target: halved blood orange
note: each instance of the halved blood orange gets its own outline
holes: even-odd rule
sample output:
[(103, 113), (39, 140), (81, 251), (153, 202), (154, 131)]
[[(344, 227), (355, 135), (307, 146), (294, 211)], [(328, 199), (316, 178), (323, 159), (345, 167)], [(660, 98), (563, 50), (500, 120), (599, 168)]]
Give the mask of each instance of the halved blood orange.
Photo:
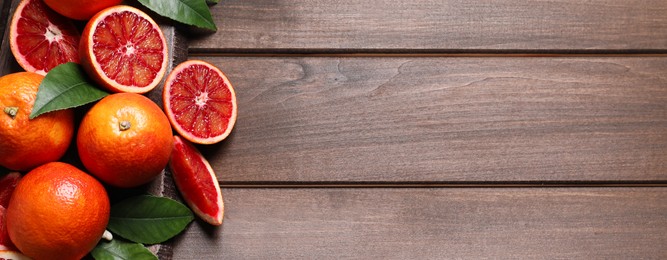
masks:
[(53, 11), (41, 0), (23, 0), (19, 4), (12, 18), (10, 26), (10, 48), (13, 55), (21, 67), (27, 71), (34, 72), (44, 75), (51, 69), (56, 66), (68, 62), (79, 62), (78, 49), (80, 37), (79, 33), (71, 20)]
[(16, 250), (16, 248), (11, 241), (6, 227), (5, 216), (5, 211), (9, 204), (10, 199), (13, 192), (21, 177), (21, 176), (18, 172), (14, 172), (6, 175), (0, 178), (0, 250)]
[(174, 136), (174, 146), (169, 163), (169, 167), (176, 185), (186, 203), (197, 215), (205, 221), (213, 225), (221, 225), (223, 220), (224, 210), (222, 195), (216, 175), (208, 162), (197, 149), (194, 145), (183, 139), (178, 136)]
[(91, 78), (110, 91), (117, 92), (145, 93), (156, 87), (162, 79), (167, 68), (168, 50), (166, 40), (160, 28), (149, 15), (133, 7), (123, 5), (119, 5), (104, 9), (93, 16), (86, 25), (82, 34), (79, 51), (82, 66)]
[(163, 91), (163, 107), (174, 129), (182, 136), (189, 141), (200, 144), (211, 144), (219, 142), (226, 138), (232, 130), (237, 116), (237, 107), (235, 91), (226, 76), (215, 66), (206, 62), (198, 60), (189, 60), (178, 65), (167, 77)]

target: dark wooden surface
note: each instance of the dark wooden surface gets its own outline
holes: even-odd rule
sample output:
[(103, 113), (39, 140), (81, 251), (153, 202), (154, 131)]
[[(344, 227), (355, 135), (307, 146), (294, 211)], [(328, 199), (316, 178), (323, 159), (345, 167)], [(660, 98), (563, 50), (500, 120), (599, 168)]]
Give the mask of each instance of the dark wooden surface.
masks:
[[(216, 171), (222, 187), (226, 211), (223, 226), (216, 229), (198, 220), (163, 248), (173, 248), (173, 259), (533, 259), (667, 259), (667, 46), (667, 2), (626, 0), (484, 1), (387, 1), (223, 0), (211, 9), (219, 29), (215, 34), (194, 35), (183, 28), (164, 27), (177, 63), (187, 58), (207, 60), (225, 71), (238, 95), (239, 117), (231, 137), (219, 144), (200, 147)], [(0, 73), (19, 70), (8, 49), (5, 32), (0, 53)], [(159, 90), (148, 95), (159, 103)], [(0, 0), (6, 11), (10, 3)]]
[(254, 51), (263, 53), (278, 52), (380, 52), (395, 51), (408, 53), (421, 52), (449, 52), (453, 51), (476, 52), (505, 52), (526, 51), (538, 53), (547, 52), (664, 52), (667, 42), (667, 1), (659, 0), (560, 0), (538, 1), (498, 0), (424, 0), (404, 1), (370, 0), (361, 1), (353, 0), (328, 1), (294, 0), (271, 1), (267, 0), (224, 0), (212, 9), (219, 31), (215, 36), (194, 40), (191, 45), (194, 50), (205, 52), (237, 52)]
[(239, 105), (238, 123), (231, 137), (222, 145), (212, 147), (208, 155), (222, 182), (478, 182), (503, 181), (667, 181), (667, 91), (667, 57), (310, 57), (205, 57), (225, 71), (236, 88)]
[(179, 238), (173, 254), (175, 259), (571, 259), (667, 259), (665, 244), (667, 238), (667, 204), (665, 200), (667, 190), (663, 188), (518, 188), (514, 189), (480, 188), (434, 188), (400, 189), (223, 189), (226, 203), (225, 224), (217, 230), (197, 223), (190, 227), (189, 232)]

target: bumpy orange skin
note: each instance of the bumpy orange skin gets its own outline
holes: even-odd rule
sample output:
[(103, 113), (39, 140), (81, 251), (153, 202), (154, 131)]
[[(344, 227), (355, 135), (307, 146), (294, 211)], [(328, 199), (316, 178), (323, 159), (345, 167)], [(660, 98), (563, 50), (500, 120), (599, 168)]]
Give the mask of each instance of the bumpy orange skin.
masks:
[(25, 175), (18, 184), (10, 201), (10, 206), (7, 210), (6, 220), (10, 238), (22, 253), (34, 259), (79, 259), (83, 257), (94, 248), (101, 238), (108, 223), (110, 211), (109, 199), (105, 189), (96, 179), (73, 166), (62, 162), (52, 162), (34, 169)]
[(92, 1), (88, 0), (44, 0), (45, 3), (52, 9), (58, 13), (69, 18), (79, 20), (87, 20), (89, 19), (98, 12), (105, 8), (120, 4), (123, 0), (96, 0)]
[[(0, 165), (16, 171), (27, 171), (40, 165), (60, 159), (66, 151), (72, 139), (74, 131), (74, 115), (72, 110), (63, 110), (46, 113), (31, 120), (29, 117), (35, 101), (38, 88), (44, 76), (30, 72), (19, 72), (0, 77)], [(16, 115), (13, 117), (4, 110), (8, 108), (18, 108)]]
[(110, 185), (123, 188), (135, 187), (149, 182), (161, 173), (167, 164), (173, 147), (172, 131), (168, 120), (160, 108), (148, 98), (139, 94), (127, 93), (120, 93), (107, 96), (101, 100), (89, 110), (82, 120), (77, 136), (77, 148), (81, 160), (88, 171)]

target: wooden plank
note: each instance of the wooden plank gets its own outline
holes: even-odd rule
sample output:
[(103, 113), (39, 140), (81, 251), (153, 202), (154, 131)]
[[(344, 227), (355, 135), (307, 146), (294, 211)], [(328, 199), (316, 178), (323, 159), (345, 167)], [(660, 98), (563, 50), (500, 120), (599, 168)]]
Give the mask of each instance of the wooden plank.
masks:
[(9, 30), (8, 25), (11, 23), (12, 15), (18, 4), (19, 0), (15, 0), (11, 1), (3, 2), (3, 10), (9, 15), (3, 15), (1, 19), (2, 19), (4, 24), (2, 31), (3, 38), (0, 42), (0, 75), (5, 75), (10, 73), (19, 71), (23, 71), (14, 58), (10, 48), (9, 41)]
[[(10, 16), (9, 13), (9, 1), (1, 0), (0, 1), (0, 35), (4, 36), (4, 31), (6, 30), (7, 24)], [(0, 40), (0, 46), (3, 46), (1, 45), (4, 39), (4, 37)]]
[(201, 148), (223, 182), (371, 182), (565, 181), (667, 181), (667, 79), (663, 76), (667, 68), (667, 57), (491, 58), (329, 57), (210, 57), (206, 59), (222, 69), (229, 77), (237, 92), (239, 111), (237, 123), (230, 137), (220, 144)]
[(184, 234), (176, 238), (173, 259), (441, 259), (445, 258), (468, 259), (609, 259), (667, 259), (667, 217), (666, 188), (556, 188), (483, 189), (223, 189), (226, 206), (225, 218), (221, 228), (216, 229), (200, 222), (190, 225)]
[(361, 1), (350, 0), (334, 1), (290, 0), (276, 1), (270, 0), (224, 0), (212, 8), (212, 13), (218, 28), (218, 34), (201, 37), (191, 42), (192, 52), (413, 52), (611, 52), (665, 52), (667, 44), (667, 1), (659, 0), (594, 0), (590, 1), (570, 0), (539, 1), (489, 0), (470, 1), (462, 0), (426, 0), (404, 1), (375, 0)]

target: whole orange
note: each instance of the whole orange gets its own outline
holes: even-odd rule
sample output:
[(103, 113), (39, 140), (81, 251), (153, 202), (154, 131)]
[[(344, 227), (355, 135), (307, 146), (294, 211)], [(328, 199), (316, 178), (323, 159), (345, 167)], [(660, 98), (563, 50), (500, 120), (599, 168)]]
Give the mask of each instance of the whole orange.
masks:
[(0, 166), (19, 171), (26, 171), (45, 163), (58, 160), (64, 155), (72, 139), (74, 131), (74, 115), (72, 110), (63, 110), (46, 113), (33, 119), (29, 119), (36, 97), (38, 88), (44, 76), (30, 72), (19, 72), (10, 74), (0, 77)]
[(80, 259), (93, 249), (102, 237), (110, 216), (110, 201), (105, 189), (100, 182), (91, 176), (71, 165), (60, 162), (51, 162), (36, 168), (25, 175), (19, 182), (11, 198), (6, 214), (6, 223), (10, 238), (21, 252), (34, 259)]
[(98, 12), (108, 7), (119, 5), (123, 0), (96, 0), (92, 1), (88, 0), (44, 0), (45, 3), (52, 9), (58, 13), (69, 18), (79, 20), (87, 20), (89, 19)]
[(167, 164), (173, 147), (173, 140), (171, 126), (166, 116), (155, 103), (143, 95), (131, 93), (119, 93), (107, 96), (94, 105), (86, 114), (82, 120), (77, 136), (77, 146), (80, 159), (88, 171), (110, 185), (123, 188), (135, 187), (149, 182), (161, 173)]

